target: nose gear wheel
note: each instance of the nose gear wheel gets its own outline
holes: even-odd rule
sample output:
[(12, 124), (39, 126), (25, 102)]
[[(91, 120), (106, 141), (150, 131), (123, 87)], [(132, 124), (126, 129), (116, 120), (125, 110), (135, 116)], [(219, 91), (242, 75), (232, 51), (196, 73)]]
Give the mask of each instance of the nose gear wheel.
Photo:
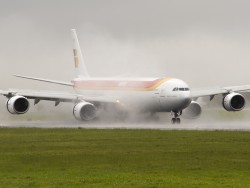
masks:
[(182, 114), (182, 111), (172, 111), (172, 115), (174, 116), (171, 121), (172, 124), (180, 124), (181, 123), (181, 119), (179, 118)]

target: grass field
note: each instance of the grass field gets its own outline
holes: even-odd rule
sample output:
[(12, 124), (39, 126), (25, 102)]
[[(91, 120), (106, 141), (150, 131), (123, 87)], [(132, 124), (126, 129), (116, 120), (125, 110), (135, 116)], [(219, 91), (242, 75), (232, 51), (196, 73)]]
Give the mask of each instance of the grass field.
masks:
[(14, 129), (0, 128), (0, 187), (221, 187), (250, 187), (250, 132), (203, 131), (171, 131), (149, 130), (103, 130), (71, 129), (32, 129), (18, 128)]

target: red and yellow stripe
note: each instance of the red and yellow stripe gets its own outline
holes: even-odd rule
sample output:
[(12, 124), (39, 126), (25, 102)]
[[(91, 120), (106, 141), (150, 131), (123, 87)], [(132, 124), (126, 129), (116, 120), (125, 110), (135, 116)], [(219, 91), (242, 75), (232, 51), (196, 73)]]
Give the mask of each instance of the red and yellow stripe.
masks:
[(151, 91), (155, 89), (161, 85), (163, 83), (171, 79), (172, 78), (161, 78), (157, 79), (149, 81), (127, 80), (86, 80), (74, 81), (73, 80), (74, 88), (78, 89), (91, 90), (127, 90), (146, 91)]

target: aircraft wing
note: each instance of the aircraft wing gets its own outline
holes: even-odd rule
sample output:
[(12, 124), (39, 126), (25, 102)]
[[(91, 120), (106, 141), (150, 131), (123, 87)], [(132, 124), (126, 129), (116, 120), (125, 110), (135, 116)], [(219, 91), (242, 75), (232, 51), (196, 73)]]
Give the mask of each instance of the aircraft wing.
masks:
[(226, 94), (232, 92), (245, 92), (250, 91), (250, 85), (244, 85), (240, 86), (231, 86), (227, 87), (205, 88), (195, 88), (191, 90), (191, 98), (195, 98), (207, 96), (210, 96), (211, 98), (216, 95), (222, 94)]
[(13, 76), (26, 79), (40, 81), (50, 83), (62, 85), (69, 86), (73, 86), (73, 83), (67, 82), (58, 81), (46, 79), (33, 77), (18, 75), (13, 75)]
[(100, 96), (87, 96), (70, 93), (65, 93), (46, 91), (42, 91), (22, 90), (5, 90), (7, 91), (0, 90), (0, 95), (6, 96), (8, 98), (18, 95), (21, 96), (23, 96), (29, 99), (33, 99), (35, 100), (35, 104), (39, 102), (40, 100), (55, 101), (57, 106), (60, 102), (70, 102), (75, 103), (83, 101), (90, 102), (110, 103), (115, 103), (117, 99)]

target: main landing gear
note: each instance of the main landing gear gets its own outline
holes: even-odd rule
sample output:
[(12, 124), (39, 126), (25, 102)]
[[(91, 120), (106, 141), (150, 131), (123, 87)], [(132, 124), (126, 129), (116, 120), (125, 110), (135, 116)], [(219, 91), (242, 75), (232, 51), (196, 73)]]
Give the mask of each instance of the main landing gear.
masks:
[(182, 111), (172, 111), (172, 115), (174, 116), (172, 119), (171, 123), (174, 124), (180, 124), (181, 123), (181, 119), (179, 118), (182, 114)]

